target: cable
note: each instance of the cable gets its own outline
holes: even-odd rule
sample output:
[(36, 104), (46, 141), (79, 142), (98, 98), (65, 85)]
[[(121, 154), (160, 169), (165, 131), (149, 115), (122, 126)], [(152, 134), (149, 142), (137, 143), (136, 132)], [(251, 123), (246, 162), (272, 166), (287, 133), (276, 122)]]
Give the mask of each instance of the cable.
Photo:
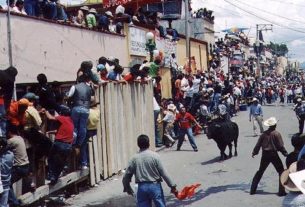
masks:
[(234, 6), (235, 7), (243, 11), (256, 17), (260, 19), (278, 26), (286, 28), (296, 32), (303, 33), (305, 34), (305, 31), (297, 29), (291, 28), (293, 27), (286, 26), (276, 22), (272, 21), (269, 20), (263, 17), (259, 16), (256, 14), (241, 7), (227, 0), (223, 0), (227, 3)]
[(275, 2), (284, 4), (289, 5), (293, 5), (301, 7), (304, 7), (305, 9), (305, 5), (298, 4), (291, 2), (287, 2), (279, 0), (271, 0), (269, 1), (274, 1)]
[(245, 3), (239, 0), (235, 0), (235, 1), (245, 5), (250, 6), (250, 7), (266, 13), (270, 15), (273, 15), (287, 20), (297, 22), (304, 24), (305, 24), (305, 21), (302, 21), (293, 19), (283, 16), (276, 14), (260, 8), (254, 6), (247, 3)]

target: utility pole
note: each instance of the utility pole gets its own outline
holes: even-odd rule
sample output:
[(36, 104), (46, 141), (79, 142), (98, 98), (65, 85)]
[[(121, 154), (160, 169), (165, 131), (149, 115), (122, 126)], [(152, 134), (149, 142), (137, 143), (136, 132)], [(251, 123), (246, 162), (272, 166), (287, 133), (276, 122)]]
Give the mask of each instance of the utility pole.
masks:
[(260, 42), (259, 37), (260, 30), (261, 31), (272, 31), (272, 26), (274, 25), (270, 24), (257, 24), (256, 27), (256, 43), (255, 43), (257, 50), (257, 64), (256, 75), (259, 77), (261, 77), (260, 58), (261, 56), (261, 51), (259, 51)]
[(189, 0), (185, 0), (185, 29), (186, 45), (186, 56), (188, 61), (188, 65), (186, 65), (190, 68), (191, 68), (190, 53), (190, 45), (189, 28)]

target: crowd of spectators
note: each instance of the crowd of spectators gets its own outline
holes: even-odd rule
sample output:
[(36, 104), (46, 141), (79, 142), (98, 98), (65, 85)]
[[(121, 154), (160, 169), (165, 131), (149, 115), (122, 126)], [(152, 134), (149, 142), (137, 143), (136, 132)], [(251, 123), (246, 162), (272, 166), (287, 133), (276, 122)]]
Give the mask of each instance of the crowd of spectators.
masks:
[[(144, 11), (142, 7), (140, 7), (135, 11), (131, 8), (124, 9), (126, 8), (121, 5), (116, 6), (114, 15), (111, 10), (90, 8), (87, 6), (82, 6), (78, 9), (77, 13), (73, 12), (68, 12), (65, 5), (61, 4), (59, 0), (44, 1), (28, 0), (9, 0), (9, 7), (11, 12), (26, 15), (43, 18), (50, 20), (62, 22), (73, 25), (87, 28), (97, 30), (121, 34), (123, 35), (124, 23), (128, 23), (129, 27), (136, 23), (155, 27), (160, 33), (160, 37), (167, 38), (171, 38), (175, 41), (179, 40), (179, 36), (176, 30), (172, 28), (166, 28), (160, 24), (161, 18), (161, 14), (157, 12)], [(5, 6), (1, 9), (7, 10), (8, 6)]]
[(192, 18), (202, 18), (206, 19), (211, 22), (214, 22), (214, 18), (216, 17), (213, 16), (213, 12), (212, 10), (208, 10), (205, 8), (201, 8), (193, 12), (192, 16), (194, 17)]

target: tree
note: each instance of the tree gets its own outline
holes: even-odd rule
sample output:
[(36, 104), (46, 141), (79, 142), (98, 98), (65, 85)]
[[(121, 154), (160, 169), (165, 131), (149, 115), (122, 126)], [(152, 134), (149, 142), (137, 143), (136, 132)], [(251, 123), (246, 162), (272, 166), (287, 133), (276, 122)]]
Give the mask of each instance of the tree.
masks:
[(282, 43), (280, 44), (275, 43), (271, 42), (270, 41), (270, 45), (269, 43), (266, 47), (270, 49), (271, 49), (273, 55), (281, 56), (285, 56), (288, 52), (289, 51), (287, 45)]

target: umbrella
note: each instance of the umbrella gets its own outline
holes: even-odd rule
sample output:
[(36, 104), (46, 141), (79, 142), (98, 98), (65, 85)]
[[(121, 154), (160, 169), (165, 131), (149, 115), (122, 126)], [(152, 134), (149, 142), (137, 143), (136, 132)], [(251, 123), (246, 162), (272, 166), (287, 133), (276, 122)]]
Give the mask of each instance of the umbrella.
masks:
[(195, 190), (200, 186), (202, 185), (200, 184), (193, 184), (195, 185), (186, 186), (183, 188), (181, 192), (176, 192), (175, 194), (176, 198), (180, 199), (178, 200), (183, 200), (187, 198), (190, 198), (195, 194)]
[(221, 31), (224, 32), (231, 34), (234, 34), (242, 32), (245, 30), (248, 30), (250, 28), (245, 28), (231, 27), (233, 28), (229, 28)]

